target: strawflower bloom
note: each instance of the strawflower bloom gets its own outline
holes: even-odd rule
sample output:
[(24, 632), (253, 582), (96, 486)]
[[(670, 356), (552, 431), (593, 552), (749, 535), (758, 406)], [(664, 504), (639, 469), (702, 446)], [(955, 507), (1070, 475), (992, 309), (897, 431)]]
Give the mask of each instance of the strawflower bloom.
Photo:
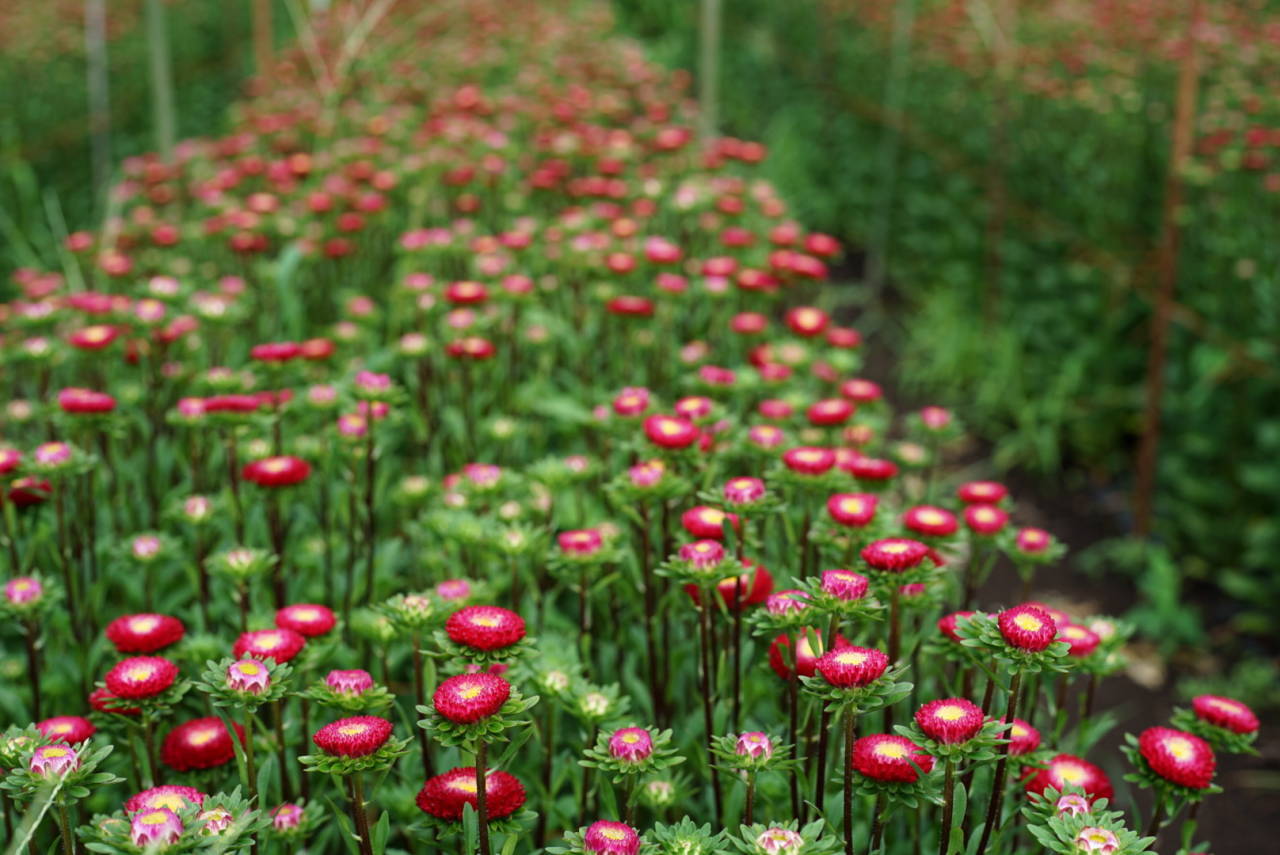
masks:
[[(819, 659), (824, 653), (825, 644), (821, 631), (814, 629), (808, 629), (796, 633), (793, 653), (793, 638), (785, 633), (776, 636), (768, 651), (768, 658), (771, 668), (783, 679), (790, 679), (793, 667), (800, 676), (813, 676), (816, 672)], [(847, 645), (847, 640), (837, 634), (835, 650)]]
[(75, 750), (66, 744), (59, 743), (39, 747), (35, 750), (28, 763), (28, 768), (31, 773), (44, 777), (60, 777), (78, 768), (80, 764), (79, 756)]
[(930, 553), (929, 547), (921, 542), (904, 538), (888, 538), (874, 541), (861, 550), (861, 557), (871, 568), (884, 572), (901, 572), (918, 566)]
[(42, 597), (44, 589), (42, 583), (34, 577), (18, 577), (7, 582), (4, 589), (6, 601), (14, 606), (21, 606), (34, 603)]
[(917, 780), (921, 771), (927, 774), (934, 767), (934, 757), (924, 753), (910, 740), (901, 736), (886, 734), (877, 734), (860, 738), (854, 743), (852, 759), (853, 768), (862, 775), (875, 781), (898, 783), (912, 783)]
[(1153, 771), (1162, 778), (1180, 786), (1196, 789), (1206, 789), (1212, 782), (1216, 766), (1216, 759), (1210, 746), (1202, 738), (1186, 732), (1166, 727), (1151, 727), (1141, 733), (1138, 740), (1139, 753)]
[(1107, 829), (1099, 827), (1085, 827), (1080, 830), (1075, 839), (1075, 845), (1078, 851), (1086, 853), (1098, 853), (1098, 855), (1113, 855), (1120, 847), (1120, 842), (1115, 833)]
[(758, 501), (764, 497), (766, 492), (766, 486), (760, 478), (746, 476), (733, 478), (726, 482), (723, 488), (724, 499), (731, 505), (740, 505), (753, 503)]
[(1035, 652), (1043, 651), (1053, 643), (1057, 634), (1057, 627), (1052, 617), (1043, 609), (1037, 606), (1025, 604), (1002, 611), (998, 617), (998, 627), (1005, 641), (1013, 647), (1026, 651)]
[(782, 459), (783, 463), (789, 470), (801, 474), (814, 476), (822, 474), (830, 470), (835, 465), (836, 459), (835, 454), (831, 449), (807, 446), (790, 449), (783, 454)]
[(1009, 516), (1007, 512), (997, 506), (984, 504), (977, 504), (966, 507), (964, 513), (965, 524), (976, 534), (983, 536), (990, 536), (1001, 532), (1008, 522)]
[(596, 529), (583, 529), (561, 532), (557, 537), (557, 543), (561, 551), (572, 555), (587, 556), (594, 555), (602, 549), (604, 541), (602, 533)]
[(768, 828), (757, 836), (755, 840), (755, 845), (770, 855), (793, 855), (800, 852), (804, 844), (804, 839), (800, 834), (793, 830), (775, 826)]
[(616, 730), (610, 737), (608, 743), (609, 752), (613, 758), (626, 763), (637, 763), (642, 762), (652, 756), (654, 747), (651, 735), (647, 729), (636, 727), (627, 727)]
[(957, 489), (956, 494), (959, 499), (966, 504), (984, 504), (993, 505), (997, 504), (1007, 497), (1008, 491), (1006, 487), (998, 482), (986, 481), (974, 481), (960, 485)]
[(332, 630), (336, 622), (334, 612), (323, 604), (292, 604), (278, 610), (275, 617), (275, 623), (278, 628), (291, 630), (309, 638), (323, 635)]
[(963, 610), (945, 615), (937, 621), (937, 625), (942, 634), (951, 640), (958, 643), (962, 641), (957, 629), (958, 620), (969, 617), (978, 613), (971, 610)]
[(392, 732), (392, 722), (376, 716), (357, 716), (337, 720), (319, 729), (313, 736), (314, 743), (327, 754), (348, 757), (363, 757), (374, 753), (386, 743)]
[(1192, 699), (1192, 707), (1195, 714), (1199, 719), (1209, 724), (1226, 729), (1238, 734), (1247, 734), (1256, 732), (1259, 727), (1259, 719), (1247, 705), (1230, 698), (1210, 695), (1201, 695)]
[(1070, 793), (1059, 797), (1055, 804), (1055, 809), (1058, 815), (1071, 815), (1073, 816), (1088, 813), (1091, 809), (1091, 805), (1088, 799), (1078, 794)]
[(587, 852), (599, 855), (635, 855), (640, 847), (640, 840), (636, 831), (625, 823), (603, 820), (598, 820), (590, 825), (586, 830), (583, 837), (583, 846)]
[(202, 792), (190, 786), (178, 785), (161, 785), (140, 792), (127, 799), (124, 804), (125, 812), (131, 814), (142, 811), (166, 808), (176, 813), (190, 806), (201, 806), (207, 796)]
[(1039, 731), (1027, 722), (1018, 718), (1014, 718), (1011, 726), (1004, 736), (1009, 740), (1009, 755), (1014, 756), (1024, 755), (1036, 750), (1040, 746), (1041, 738)]
[(820, 586), (822, 592), (842, 601), (856, 601), (865, 597), (869, 587), (869, 581), (867, 577), (854, 571), (842, 569), (830, 569), (822, 572)]
[(774, 616), (782, 616), (803, 610), (808, 607), (808, 595), (805, 591), (792, 589), (776, 592), (769, 595), (765, 601), (766, 612)]
[(931, 506), (917, 506), (906, 511), (903, 517), (903, 525), (911, 531), (921, 535), (933, 537), (944, 537), (954, 534), (959, 526), (954, 514), (944, 509)]
[(176, 841), (183, 833), (183, 824), (176, 813), (166, 808), (158, 808), (135, 814), (131, 820), (130, 829), (131, 841), (137, 846), (150, 849), (156, 846), (162, 846)]
[(267, 667), (263, 662), (253, 659), (242, 659), (228, 666), (226, 674), (226, 684), (231, 690), (248, 694), (257, 695), (267, 691), (270, 685), (270, 674)]
[[(175, 727), (166, 737), (161, 748), (161, 759), (168, 766), (179, 771), (214, 768), (234, 760), (235, 754), (233, 738), (219, 717), (208, 717), (190, 721)], [(237, 739), (243, 741), (245, 737), (243, 729), (238, 723), (233, 723)]]
[(646, 417), (643, 426), (644, 432), (649, 441), (662, 448), (671, 449), (682, 449), (694, 445), (701, 433), (691, 420), (676, 416), (659, 414)]
[(157, 614), (138, 614), (120, 617), (110, 622), (105, 629), (106, 635), (120, 653), (151, 653), (180, 641), (185, 633), (185, 628), (181, 620), (172, 616)]
[(203, 824), (200, 831), (204, 834), (219, 834), (229, 828), (234, 817), (229, 810), (221, 806), (216, 806), (198, 814), (196, 819)]
[(719, 509), (706, 506), (697, 506), (684, 512), (681, 517), (681, 522), (686, 531), (695, 538), (717, 540), (724, 540), (724, 524), (727, 520), (736, 532), (740, 530), (740, 518), (735, 514), (727, 513)]
[(841, 688), (850, 688), (866, 686), (880, 677), (888, 667), (889, 661), (885, 653), (877, 649), (852, 646), (843, 646), (827, 651), (817, 660), (816, 669), (831, 685)]
[(486, 651), (498, 650), (515, 644), (526, 636), (525, 621), (515, 612), (497, 606), (467, 606), (455, 612), (446, 620), (445, 629), (450, 639), (456, 643)]
[[(465, 804), (477, 808), (477, 777), (475, 767), (458, 767), (429, 779), (417, 796), (416, 803), (422, 811), (436, 818), (453, 822), (461, 821)], [(525, 803), (525, 790), (519, 780), (506, 771), (490, 769), (485, 774), (485, 789), (487, 813), (490, 820), (501, 819), (519, 810)]]
[(745, 732), (740, 734), (735, 744), (735, 753), (739, 756), (755, 760), (772, 758), (774, 748), (770, 739), (764, 732)]
[(153, 697), (167, 690), (176, 680), (179, 669), (175, 664), (166, 659), (158, 657), (133, 657), (124, 660), (113, 667), (105, 676), (104, 680), (107, 690), (119, 698), (133, 700)]
[(1076, 658), (1083, 658), (1088, 656), (1099, 646), (1101, 639), (1097, 634), (1085, 627), (1072, 623), (1068, 623), (1060, 626), (1057, 638), (1066, 641), (1070, 644), (1069, 655)]
[(273, 828), (277, 831), (286, 831), (294, 829), (299, 826), (304, 815), (302, 807), (293, 803), (283, 803), (275, 808), (271, 813)]
[(79, 716), (57, 716), (40, 721), (35, 725), (42, 735), (53, 741), (73, 745), (77, 745), (83, 742), (93, 735), (96, 731), (94, 724), (87, 719)]
[(292, 456), (274, 456), (251, 462), (243, 468), (242, 477), (246, 480), (264, 487), (281, 487), (295, 485), (307, 479), (311, 471), (311, 465), (300, 458)]
[(936, 742), (946, 744), (961, 744), (973, 739), (983, 727), (984, 717), (981, 708), (966, 699), (960, 698), (933, 700), (920, 707), (915, 714), (915, 721), (925, 735)]
[(279, 663), (286, 663), (295, 657), (305, 646), (306, 638), (292, 629), (276, 629), (252, 631), (241, 634), (233, 647), (233, 654), (237, 659), (247, 655), (260, 659), (270, 658)]
[(1115, 794), (1107, 775), (1098, 767), (1082, 758), (1067, 754), (1058, 754), (1051, 760), (1046, 768), (1040, 769), (1029, 768), (1023, 772), (1027, 776), (1026, 791), (1030, 794), (1042, 794), (1047, 788), (1052, 787), (1061, 792), (1073, 787), (1079, 788), (1091, 799), (1105, 798), (1109, 800)]
[(367, 671), (360, 669), (350, 670), (332, 670), (326, 675), (325, 682), (327, 687), (339, 694), (357, 696), (372, 688), (374, 684), (372, 676)]
[(1021, 553), (1031, 556), (1045, 552), (1053, 544), (1053, 538), (1050, 533), (1040, 528), (1026, 527), (1018, 531), (1015, 540), (1015, 547)]
[(510, 698), (511, 685), (504, 678), (488, 673), (474, 673), (450, 677), (442, 682), (433, 694), (433, 704), (436, 711), (447, 720), (461, 724), (470, 724), (495, 715)]

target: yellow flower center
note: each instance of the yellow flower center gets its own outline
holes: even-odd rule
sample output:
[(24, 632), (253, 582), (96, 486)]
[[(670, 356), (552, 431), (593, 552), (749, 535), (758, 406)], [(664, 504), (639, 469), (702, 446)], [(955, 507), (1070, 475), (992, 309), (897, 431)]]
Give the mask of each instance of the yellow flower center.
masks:
[(481, 685), (472, 683), (460, 688), (457, 693), (459, 697), (465, 700), (471, 700), (476, 698), (484, 691)]
[(936, 717), (944, 721), (952, 722), (960, 720), (966, 716), (966, 711), (961, 707), (957, 705), (947, 705), (939, 708), (935, 713)]
[(354, 736), (363, 734), (367, 729), (366, 725), (360, 724), (350, 724), (339, 728), (339, 733), (345, 736)]
[(921, 522), (927, 525), (940, 525), (946, 522), (946, 517), (939, 511), (930, 509), (922, 511), (917, 515), (917, 519)]
[(490, 616), (477, 616), (472, 619), (472, 623), (475, 625), (487, 628), (493, 628), (498, 627), (500, 622), (496, 617)]
[(238, 667), (241, 674), (249, 676), (256, 676), (263, 670), (256, 663), (250, 662), (245, 662)]
[(159, 619), (154, 617), (144, 617), (131, 620), (131, 627), (135, 632), (146, 633), (153, 631), (159, 624)]
[(863, 512), (866, 504), (860, 499), (848, 498), (841, 501), (840, 506), (845, 513), (854, 514), (859, 514)]
[(859, 665), (864, 663), (867, 658), (866, 654), (855, 651), (844, 651), (837, 654), (835, 658), (838, 663), (845, 665)]
[(142, 815), (141, 822), (146, 825), (152, 825), (150, 826), (165, 824), (168, 820), (168, 814), (163, 811), (158, 810)]
[(217, 738), (217, 731), (213, 729), (198, 730), (190, 734), (188, 741), (191, 745), (198, 746), (202, 746), (207, 744)]
[(1043, 621), (1028, 613), (1022, 613), (1015, 616), (1014, 623), (1020, 628), (1029, 632), (1037, 632), (1043, 628)]
[(627, 734), (622, 737), (622, 741), (629, 744), (633, 744), (639, 741), (639, 737), (635, 734), (631, 733), (632, 734)]
[(1058, 775), (1064, 783), (1076, 785), (1082, 785), (1086, 777), (1085, 770), (1078, 766), (1073, 764), (1061, 764), (1056, 767)]
[(281, 458), (273, 458), (264, 462), (262, 466), (263, 470), (271, 474), (278, 474), (284, 472), (288, 467), (288, 462)]
[(54, 733), (60, 733), (58, 734), (69, 733), (72, 729), (72, 725), (67, 722), (60, 722), (50, 727), (49, 730)]
[(18, 591), (25, 591), (29, 590), (32, 586), (30, 582), (26, 580), (21, 580), (14, 583), (14, 589)]
[(474, 779), (460, 779), (451, 782), (450, 787), (456, 790), (473, 794), (477, 793), (477, 787)]
[(601, 835), (609, 840), (620, 841), (625, 839), (625, 835), (621, 830), (612, 828), (601, 829)]
[(176, 811), (180, 810), (185, 806), (185, 801), (181, 795), (171, 793), (155, 796), (150, 799), (153, 808), (163, 807)]
[(69, 752), (68, 749), (60, 748), (49, 748), (44, 751), (43, 756), (47, 758), (49, 757), (58, 758), (66, 756)]
[(1173, 737), (1165, 741), (1165, 745), (1169, 752), (1179, 761), (1184, 762), (1191, 759), (1194, 755), (1194, 747), (1190, 741), (1182, 737)]
[(892, 543), (882, 546), (882, 551), (886, 553), (895, 555), (904, 553), (908, 551), (908, 545), (904, 543), (899, 542), (895, 543)]
[(902, 759), (907, 757), (909, 753), (907, 747), (895, 742), (891, 742), (879, 744), (876, 748), (876, 753), (883, 757), (891, 759)]
[(137, 681), (144, 680), (153, 675), (154, 671), (153, 666), (145, 665), (136, 665), (128, 669), (125, 674), (126, 678), (130, 680)]

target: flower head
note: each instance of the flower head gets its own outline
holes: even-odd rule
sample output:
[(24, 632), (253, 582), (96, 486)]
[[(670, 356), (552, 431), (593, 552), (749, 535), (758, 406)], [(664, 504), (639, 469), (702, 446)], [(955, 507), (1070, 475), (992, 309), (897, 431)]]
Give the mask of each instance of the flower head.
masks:
[(603, 820), (598, 820), (590, 825), (586, 830), (583, 837), (585, 851), (599, 855), (634, 855), (640, 849), (640, 840), (636, 831), (625, 823)]
[(108, 690), (100, 687), (93, 690), (88, 697), (90, 707), (95, 711), (120, 715), (137, 715), (141, 713), (141, 708), (128, 706)]
[(292, 630), (307, 638), (323, 635), (332, 630), (337, 620), (333, 611), (324, 605), (307, 603), (290, 605), (278, 610), (275, 617), (275, 623), (278, 628)]
[(131, 814), (142, 811), (166, 808), (176, 813), (190, 806), (201, 806), (207, 797), (204, 793), (192, 787), (180, 785), (161, 785), (140, 792), (127, 799), (124, 804), (125, 812)]
[(804, 839), (799, 833), (793, 830), (776, 826), (768, 828), (757, 836), (754, 844), (769, 855), (795, 855), (800, 852), (804, 844)]
[(41, 720), (35, 726), (43, 736), (53, 741), (73, 745), (77, 745), (83, 742), (93, 735), (96, 731), (94, 724), (87, 719), (79, 716), (59, 716)]
[(271, 814), (273, 828), (278, 831), (286, 831), (297, 828), (300, 824), (304, 814), (302, 807), (292, 803), (284, 803), (274, 808)]
[(166, 808), (158, 808), (137, 813), (131, 818), (130, 833), (134, 845), (145, 848), (172, 843), (182, 835), (184, 829), (181, 821), (175, 812)]
[(808, 594), (801, 590), (785, 590), (770, 594), (765, 601), (766, 612), (774, 616), (782, 616), (803, 610), (808, 607)]
[(37, 603), (43, 595), (44, 589), (42, 583), (34, 577), (18, 577), (7, 582), (4, 589), (6, 601), (13, 606), (22, 606)]
[(597, 529), (583, 529), (561, 532), (557, 537), (557, 542), (562, 552), (577, 556), (587, 556), (594, 555), (602, 549), (604, 540), (601, 532)]
[(976, 614), (974, 611), (958, 611), (944, 616), (938, 620), (937, 625), (942, 634), (953, 641), (959, 643), (961, 640), (957, 630), (958, 621)]
[(725, 550), (722, 544), (715, 540), (703, 539), (682, 545), (677, 553), (681, 561), (685, 561), (694, 568), (700, 570), (711, 568), (717, 566), (725, 560)]
[(1138, 740), (1139, 753), (1153, 771), (1162, 778), (1180, 786), (1196, 789), (1206, 789), (1212, 782), (1217, 761), (1209, 744), (1199, 737), (1183, 731), (1165, 727), (1151, 727), (1141, 733)]
[(1060, 796), (1055, 804), (1055, 810), (1058, 815), (1077, 815), (1088, 813), (1091, 809), (1090, 801), (1081, 795), (1073, 793), (1069, 793)]
[(120, 617), (110, 622), (105, 629), (106, 636), (115, 646), (118, 651), (124, 653), (151, 653), (173, 644), (182, 639), (185, 633), (185, 628), (181, 620), (172, 616), (157, 614), (136, 614)]
[(311, 465), (300, 458), (292, 456), (274, 456), (251, 462), (243, 468), (242, 478), (263, 487), (281, 487), (295, 485), (307, 479), (311, 471)]
[(78, 768), (80, 764), (79, 757), (75, 749), (66, 744), (56, 743), (52, 745), (41, 746), (35, 749), (28, 763), (28, 767), (31, 773), (43, 777), (60, 777)]
[(1076, 658), (1084, 658), (1093, 653), (1100, 643), (1101, 639), (1096, 633), (1082, 626), (1072, 623), (1067, 623), (1059, 626), (1058, 638), (1069, 643), (1069, 655)]
[[(816, 672), (818, 662), (824, 651), (825, 645), (822, 634), (819, 630), (809, 628), (796, 633), (794, 647), (792, 636), (785, 633), (778, 635), (771, 644), (768, 653), (768, 658), (771, 668), (783, 679), (788, 679), (792, 676), (793, 670), (801, 676), (813, 676)], [(838, 648), (848, 644), (842, 636), (837, 636), (835, 646)]]
[(637, 763), (642, 762), (652, 756), (654, 748), (652, 737), (648, 729), (636, 727), (627, 727), (616, 730), (610, 737), (608, 743), (609, 752), (612, 757), (624, 763)]
[(696, 538), (716, 540), (724, 540), (724, 525), (727, 520), (735, 531), (740, 531), (740, 521), (738, 515), (707, 506), (697, 506), (684, 512), (681, 518), (681, 523), (688, 533)]
[(982, 709), (966, 699), (960, 698), (933, 700), (921, 706), (915, 714), (915, 722), (927, 736), (936, 742), (946, 744), (961, 744), (969, 741), (981, 730), (984, 720)]
[(834, 647), (822, 655), (816, 663), (816, 669), (829, 684), (842, 688), (849, 688), (866, 686), (880, 677), (888, 667), (889, 661), (887, 655), (878, 649), (853, 646)]
[(163, 657), (130, 657), (114, 666), (105, 676), (104, 681), (107, 689), (116, 697), (126, 699), (140, 699), (152, 697), (165, 691), (173, 684), (178, 674), (178, 666)]
[(866, 576), (849, 570), (841, 569), (830, 569), (822, 572), (820, 587), (822, 592), (837, 599), (848, 602), (862, 599), (868, 591), (869, 581)]
[(994, 505), (984, 504), (974, 504), (965, 508), (964, 515), (965, 523), (975, 534), (983, 536), (991, 536), (1002, 531), (1008, 522), (1009, 517), (1008, 512)]
[(1010, 727), (1005, 736), (1009, 741), (1009, 755), (1014, 756), (1026, 755), (1039, 747), (1041, 739), (1039, 731), (1023, 719), (1014, 718)]
[(954, 514), (944, 509), (927, 505), (910, 508), (903, 516), (903, 523), (907, 529), (917, 534), (930, 537), (944, 537), (954, 534), (958, 528), (958, 524)]
[(261, 659), (271, 658), (278, 663), (286, 663), (295, 657), (305, 646), (306, 640), (304, 636), (294, 630), (285, 628), (272, 629), (246, 632), (241, 634), (233, 647), (233, 654), (237, 659), (247, 655)]
[(699, 438), (700, 432), (696, 425), (688, 419), (677, 416), (660, 414), (650, 416), (645, 419), (643, 425), (644, 432), (649, 441), (660, 448), (671, 449), (683, 449), (693, 445)]
[[(416, 803), (421, 810), (429, 815), (443, 820), (455, 822), (461, 820), (465, 804), (477, 807), (477, 779), (475, 767), (458, 767), (428, 780), (417, 796)], [(525, 804), (525, 791), (519, 780), (509, 773), (499, 770), (487, 770), (485, 781), (486, 804), (489, 818), (493, 820), (509, 816)]]
[(200, 831), (204, 834), (219, 834), (228, 829), (234, 817), (229, 810), (221, 806), (215, 806), (198, 814), (196, 819), (203, 823)]
[[(193, 720), (177, 726), (166, 737), (161, 748), (161, 758), (166, 765), (178, 771), (213, 768), (232, 761), (236, 755), (231, 735), (220, 718), (215, 716)], [(237, 739), (244, 741), (243, 728), (238, 724), (234, 724)]]
[(909, 739), (897, 735), (877, 734), (860, 738), (854, 744), (852, 755), (853, 768), (866, 777), (879, 782), (912, 783), (918, 779), (920, 771), (927, 773), (934, 767), (934, 757), (924, 753)]
[(446, 620), (445, 629), (450, 639), (456, 643), (484, 651), (491, 651), (509, 647), (524, 638), (526, 631), (524, 620), (514, 612), (498, 606), (467, 606), (456, 611)]
[(268, 690), (271, 680), (268, 668), (262, 661), (247, 658), (239, 660), (228, 666), (226, 674), (226, 685), (231, 690), (248, 694), (257, 695)]
[(442, 682), (433, 695), (434, 708), (444, 718), (454, 723), (470, 724), (497, 714), (510, 697), (512, 687), (504, 678), (488, 673), (474, 673), (450, 677)]
[(1018, 552), (1029, 556), (1043, 553), (1053, 544), (1053, 536), (1042, 528), (1026, 527), (1019, 530), (1015, 539), (1015, 546)]
[(376, 716), (357, 716), (337, 720), (321, 728), (313, 736), (314, 743), (327, 754), (348, 757), (363, 757), (374, 753), (386, 743), (392, 732), (392, 722)]
[(725, 501), (731, 505), (744, 505), (756, 502), (764, 498), (766, 491), (765, 483), (760, 478), (744, 476), (729, 479), (724, 485), (723, 490)]
[(820, 475), (832, 469), (836, 462), (836, 455), (831, 449), (825, 448), (804, 446), (790, 449), (783, 454), (782, 461), (786, 468), (799, 474), (815, 476)]
[(1259, 720), (1250, 708), (1241, 702), (1228, 698), (1210, 695), (1202, 695), (1194, 698), (1192, 702), (1193, 711), (1199, 719), (1215, 726), (1224, 728), (1238, 734), (1247, 734), (1256, 732), (1259, 727)]
[(918, 566), (930, 553), (929, 547), (919, 541), (903, 538), (888, 538), (874, 541), (862, 549), (861, 554), (864, 561), (872, 568), (884, 572), (901, 572)]
[(1057, 634), (1057, 627), (1052, 617), (1043, 609), (1037, 606), (1025, 604), (1002, 611), (998, 617), (998, 624), (1001, 634), (1007, 643), (1016, 648), (1032, 652), (1043, 651), (1053, 643)]
[(367, 671), (360, 669), (350, 670), (332, 670), (326, 675), (325, 682), (330, 689), (339, 694), (357, 696), (372, 688), (374, 684), (373, 678)]
[(1113, 789), (1108, 777), (1100, 768), (1082, 758), (1067, 754), (1058, 754), (1051, 760), (1046, 768), (1024, 770), (1027, 777), (1026, 790), (1029, 794), (1042, 794), (1047, 788), (1052, 787), (1061, 792), (1073, 787), (1082, 790), (1091, 799), (1105, 798), (1110, 799), (1113, 795)]
[(762, 732), (745, 732), (740, 734), (735, 744), (735, 752), (738, 756), (758, 760), (766, 760), (773, 756), (774, 747), (768, 735)]
[(1105, 828), (1091, 826), (1083, 828), (1076, 835), (1075, 844), (1078, 851), (1088, 853), (1099, 853), (1099, 855), (1113, 855), (1120, 847), (1120, 841), (1115, 833)]

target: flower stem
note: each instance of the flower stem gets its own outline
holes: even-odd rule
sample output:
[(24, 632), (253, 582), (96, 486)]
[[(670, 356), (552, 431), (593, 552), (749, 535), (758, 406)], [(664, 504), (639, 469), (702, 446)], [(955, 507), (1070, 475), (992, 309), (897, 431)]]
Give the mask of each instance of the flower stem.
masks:
[[(985, 852), (995, 826), (998, 820), (1004, 794), (1006, 772), (1012, 739), (1006, 739), (1001, 751), (992, 782), (992, 789), (983, 830), (976, 852)], [(1011, 724), (1017, 713), (1022, 674), (1015, 670), (1011, 681), (1008, 706), (1005, 717), (1007, 722)]]
[(748, 773), (745, 809), (745, 823), (750, 826), (754, 820), (754, 811), (756, 780), (756, 773), (753, 771)]
[(65, 802), (60, 801), (58, 807), (58, 819), (60, 830), (60, 836), (62, 843), (62, 848), (64, 855), (74, 855), (75, 850), (74, 841), (70, 825), (68, 808)]
[(944, 802), (942, 820), (942, 824), (939, 842), (939, 855), (947, 855), (953, 825), (954, 811), (954, 796), (955, 772), (953, 759), (948, 758), (945, 762), (945, 773), (943, 789)]
[(359, 839), (359, 846), (361, 855), (373, 855), (372, 843), (370, 839), (368, 819), (365, 809), (364, 791), (360, 773), (356, 772), (349, 776), (351, 803), (351, 811), (356, 833)]
[(374, 436), (373, 411), (371, 406), (367, 430), (365, 486), (365, 538), (366, 542), (365, 593), (365, 605), (371, 604), (374, 598), (375, 580), (376, 522), (375, 499), (376, 477), (376, 460)]
[(243, 743), (248, 781), (248, 789), (250, 796), (250, 802), (254, 804), (259, 810), (262, 806), (260, 797), (257, 788), (257, 777), (255, 756), (253, 742), (253, 730), (254, 720), (252, 715), (246, 711), (244, 727), (245, 731)]
[(39, 721), (43, 718), (42, 713), (42, 702), (41, 679), (39, 660), (38, 635), (39, 630), (35, 621), (31, 620), (26, 623), (26, 649), (28, 668), (28, 677), (31, 689), (33, 714), (32, 721)]
[[(843, 799), (844, 815), (845, 849), (846, 855), (853, 855), (854, 849), (853, 788), (852, 776), (854, 741), (854, 725), (856, 714), (855, 709), (850, 709), (845, 712), (843, 725), (844, 733), (844, 749)], [(879, 804), (877, 799), (877, 814)]]
[(479, 830), (479, 849), (480, 855), (491, 855), (491, 848), (489, 838), (486, 781), (487, 743), (481, 740), (477, 745), (476, 756), (476, 776), (477, 798)]
[(869, 837), (868, 855), (873, 855), (879, 843), (880, 838), (883, 831), (883, 795), (878, 794), (875, 799), (872, 811), (872, 818)]
[(1144, 834), (1145, 837), (1153, 837), (1157, 836), (1164, 819), (1164, 799), (1157, 793), (1156, 801), (1150, 821)]

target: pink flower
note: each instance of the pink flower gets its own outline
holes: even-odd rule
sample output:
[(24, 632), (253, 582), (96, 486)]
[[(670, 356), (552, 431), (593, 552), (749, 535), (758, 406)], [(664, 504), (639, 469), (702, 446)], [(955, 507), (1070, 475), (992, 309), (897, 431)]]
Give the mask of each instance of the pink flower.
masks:
[(617, 730), (611, 735), (608, 743), (611, 756), (620, 761), (628, 763), (639, 763), (651, 757), (653, 752), (653, 744), (651, 735), (647, 729), (636, 727), (629, 727)]
[(767, 735), (762, 732), (744, 732), (738, 738), (735, 745), (735, 753), (739, 756), (755, 759), (769, 759), (773, 754), (773, 744)]

